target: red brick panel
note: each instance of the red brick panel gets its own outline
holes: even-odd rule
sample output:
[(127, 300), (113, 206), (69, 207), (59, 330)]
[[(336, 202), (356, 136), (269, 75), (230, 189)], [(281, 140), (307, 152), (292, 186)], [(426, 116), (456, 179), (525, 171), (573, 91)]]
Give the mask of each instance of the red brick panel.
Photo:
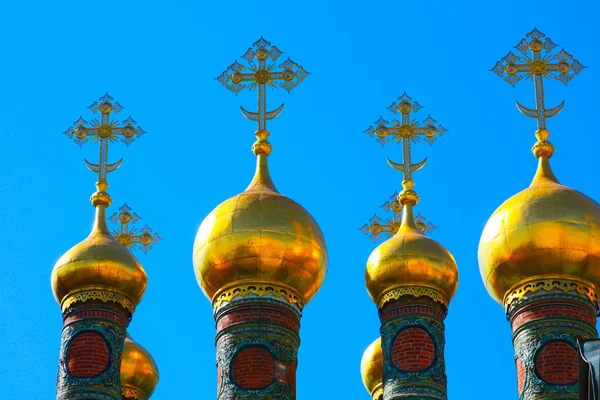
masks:
[(391, 354), (391, 358), (394, 365), (401, 370), (408, 371), (420, 371), (426, 369), (431, 366), (435, 359), (435, 346), (430, 335), (423, 329), (419, 327), (410, 327), (400, 332), (392, 344)]
[(550, 342), (537, 352), (535, 361), (537, 373), (541, 378), (547, 382), (558, 385), (562, 385), (571, 384), (577, 381), (578, 377), (578, 358), (576, 350), (569, 344), (565, 342)]
[(236, 385), (244, 389), (260, 389), (268, 386), (276, 379), (276, 362), (271, 353), (263, 347), (253, 346), (247, 347), (239, 352), (233, 361), (232, 368), (232, 377)]
[(87, 311), (80, 311), (72, 314), (65, 318), (64, 323), (66, 325), (72, 322), (83, 319), (90, 318), (98, 318), (107, 319), (117, 323), (123, 327), (127, 327), (128, 323), (123, 317), (117, 314), (110, 312), (99, 310), (89, 310)]
[(231, 325), (250, 322), (259, 323), (263, 322), (280, 324), (296, 332), (299, 331), (299, 320), (284, 312), (268, 308), (258, 309), (242, 309), (231, 312), (222, 316), (217, 323), (217, 330), (219, 331)]
[(106, 368), (109, 362), (109, 350), (106, 341), (100, 334), (93, 332), (85, 332), (78, 335), (70, 342), (67, 354), (67, 369), (70, 374), (80, 377), (89, 377), (97, 375), (103, 372)]
[(420, 314), (425, 314), (430, 315), (442, 321), (445, 317), (442, 311), (438, 308), (432, 306), (420, 305), (411, 305), (397, 306), (395, 303), (393, 307), (387, 308), (382, 312), (381, 319), (382, 323), (392, 318), (402, 315), (419, 313)]
[(513, 330), (515, 330), (525, 323), (535, 321), (540, 319), (558, 317), (564, 317), (571, 318), (582, 321), (590, 325), (595, 326), (596, 324), (596, 317), (593, 311), (573, 305), (565, 304), (548, 304), (541, 306), (528, 308), (524, 311), (517, 314), (513, 320), (512, 323)]
[(516, 363), (517, 370), (518, 386), (518, 395), (521, 396), (523, 389), (525, 378), (525, 371), (522, 360), (517, 358)]

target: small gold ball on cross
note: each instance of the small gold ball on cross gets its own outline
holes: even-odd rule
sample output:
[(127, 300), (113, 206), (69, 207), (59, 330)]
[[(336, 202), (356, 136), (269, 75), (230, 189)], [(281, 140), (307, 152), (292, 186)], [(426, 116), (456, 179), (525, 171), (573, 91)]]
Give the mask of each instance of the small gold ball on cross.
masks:
[(387, 129), (385, 126), (381, 125), (380, 125), (375, 129), (375, 133), (377, 136), (382, 138), (387, 136)]
[(285, 69), (282, 74), (282, 78), (286, 81), (290, 81), (294, 79), (295, 75), (295, 73), (290, 69)]
[(391, 208), (394, 212), (398, 212), (402, 210), (402, 206), (398, 200), (396, 198), (391, 204)]
[(564, 73), (562, 74), (569, 72), (570, 68), (570, 66), (568, 62), (562, 61), (560, 63), (559, 61), (558, 68), (559, 72)]
[(134, 127), (130, 125), (126, 125), (122, 130), (122, 134), (126, 137), (129, 138), (133, 137), (136, 133), (137, 132), (135, 128)]
[(98, 106), (99, 111), (103, 114), (108, 114), (113, 110), (113, 106), (109, 101), (105, 101)]
[(230, 79), (233, 83), (237, 84), (241, 82), (242, 80), (242, 75), (238, 70), (230, 75)]
[(97, 133), (98, 131), (98, 136), (102, 138), (110, 138), (112, 135), (112, 129), (110, 126), (106, 125), (100, 125), (98, 128)]
[(132, 216), (131, 215), (128, 211), (124, 211), (119, 214), (119, 221), (123, 223), (128, 223), (131, 219)]
[(509, 62), (505, 67), (505, 72), (509, 74), (510, 75), (514, 75), (518, 72), (518, 68), (517, 67), (513, 62)]
[(536, 38), (537, 39), (532, 40), (529, 45), (530, 49), (534, 51), (539, 51), (543, 48), (543, 44), (540, 40)]
[(427, 229), (427, 227), (425, 223), (421, 221), (417, 221), (416, 223), (418, 231), (423, 234)]
[(256, 71), (255, 75), (255, 79), (257, 83), (262, 84), (264, 84), (268, 82), (270, 78), (270, 72), (264, 69), (259, 69), (261, 70)]
[(382, 231), (381, 227), (378, 223), (374, 223), (370, 225), (369, 230), (373, 235), (378, 235)]
[(399, 129), (399, 134), (400, 136), (405, 138), (409, 138), (413, 136), (414, 130), (412, 126), (407, 124), (403, 124)]
[(75, 129), (74, 134), (77, 138), (82, 139), (87, 135), (87, 129), (82, 125), (80, 125)]
[(126, 234), (121, 234), (117, 236), (118, 243), (125, 247), (129, 246), (131, 243), (131, 239), (130, 235)]
[(413, 108), (413, 105), (409, 102), (405, 100), (404, 99), (397, 107), (398, 111), (399, 111), (403, 114), (407, 114), (411, 112)]
[(256, 50), (255, 55), (258, 60), (265, 60), (267, 59), (269, 55), (269, 51), (268, 51), (264, 48), (260, 48)]
[(530, 72), (533, 74), (539, 75), (543, 75), (546, 71), (546, 65), (543, 61), (537, 60), (533, 61), (530, 65)]
[(427, 125), (424, 132), (426, 136), (430, 138), (435, 136), (437, 132), (435, 126), (431, 125)]
[(148, 245), (153, 242), (151, 241), (153, 240), (151, 235), (148, 233), (143, 233), (140, 238), (140, 243), (142, 243), (144, 245)]

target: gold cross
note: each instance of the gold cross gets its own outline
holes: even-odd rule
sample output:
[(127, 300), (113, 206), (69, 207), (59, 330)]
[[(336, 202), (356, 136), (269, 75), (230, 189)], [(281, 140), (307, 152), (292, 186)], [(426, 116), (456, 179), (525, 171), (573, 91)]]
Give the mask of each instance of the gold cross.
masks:
[(371, 137), (377, 136), (377, 141), (383, 146), (389, 142), (390, 138), (395, 142), (401, 142), (403, 150), (403, 164), (394, 163), (388, 157), (388, 163), (395, 169), (402, 172), (404, 176), (404, 181), (408, 182), (412, 182), (412, 173), (419, 170), (425, 165), (427, 158), (417, 164), (412, 164), (411, 159), (411, 142), (418, 142), (422, 135), (426, 142), (432, 145), (439, 136), (443, 135), (447, 130), (429, 115), (422, 123), (410, 118), (411, 112), (417, 112), (423, 107), (405, 93), (398, 98), (398, 103), (394, 102), (387, 108), (394, 114), (401, 113), (401, 120), (392, 119), (391, 123), (381, 118), (375, 122), (376, 126), (371, 126), (364, 132)]
[(277, 66), (282, 70), (276, 70), (276, 62), (283, 52), (261, 37), (242, 57), (247, 61), (248, 68), (236, 61), (230, 66), (216, 79), (237, 95), (241, 90), (247, 87), (250, 91), (258, 87), (258, 112), (250, 112), (240, 106), (242, 114), (247, 118), (258, 123), (258, 131), (266, 131), (266, 121), (276, 118), (283, 111), (284, 104), (269, 113), (266, 109), (266, 85), (274, 89), (277, 85), (290, 92), (309, 74), (303, 67), (288, 59)]
[(80, 147), (89, 141), (93, 143), (100, 143), (100, 149), (99, 164), (94, 164), (86, 160), (84, 160), (88, 168), (92, 171), (98, 173), (98, 183), (102, 185), (106, 184), (107, 174), (114, 171), (120, 166), (122, 159), (112, 164), (108, 164), (108, 143), (114, 143), (120, 136), (120, 140), (128, 146), (137, 138), (141, 137), (145, 132), (130, 116), (120, 124), (119, 121), (110, 118), (111, 113), (117, 114), (124, 108), (117, 102), (113, 102), (113, 98), (107, 93), (99, 99), (100, 103), (96, 101), (88, 107), (93, 114), (100, 113), (101, 119), (92, 119), (91, 126), (81, 116), (64, 134), (73, 139)]
[[(543, 78), (552, 78), (566, 84), (585, 67), (562, 48), (559, 52), (554, 52), (557, 45), (535, 28), (515, 47), (523, 56), (510, 52), (495, 65), (492, 71), (513, 86), (523, 78), (529, 79), (533, 78), (536, 92), (536, 109), (526, 108), (517, 102), (518, 109), (527, 116), (537, 118), (538, 130), (546, 131), (546, 119), (556, 115), (563, 109), (564, 101), (556, 107), (549, 109), (545, 109)], [(530, 50), (533, 56), (527, 55)]]
[[(366, 224), (359, 228), (365, 235), (367, 235), (376, 243), (382, 238), (381, 234), (384, 233), (386, 238), (390, 238), (396, 234), (401, 225), (402, 219), (402, 208), (403, 208), (398, 199), (400, 193), (396, 192), (381, 206), (388, 213), (391, 209), (393, 213), (391, 218), (387, 217), (384, 224), (381, 224), (382, 220), (376, 214), (369, 220), (370, 224)], [(429, 234), (437, 227), (426, 220), (426, 218), (419, 213), (415, 218), (418, 230), (423, 234)]]
[(131, 209), (126, 203), (121, 207), (119, 209), (120, 213), (115, 213), (110, 217), (110, 221), (114, 224), (120, 223), (120, 227), (112, 232), (112, 234), (118, 241), (121, 245), (131, 250), (137, 249), (138, 245), (141, 245), (140, 248), (145, 254), (154, 247), (150, 244), (155, 244), (162, 240), (162, 239), (157, 233), (151, 234), (153, 230), (146, 225), (141, 230), (141, 234), (139, 234), (136, 228), (129, 229), (129, 223), (135, 224), (141, 217), (136, 213), (131, 214)]

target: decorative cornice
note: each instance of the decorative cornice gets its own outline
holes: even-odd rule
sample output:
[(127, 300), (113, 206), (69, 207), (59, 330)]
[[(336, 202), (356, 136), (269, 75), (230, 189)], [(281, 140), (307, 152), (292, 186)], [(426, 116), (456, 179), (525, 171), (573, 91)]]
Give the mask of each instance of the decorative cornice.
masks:
[(120, 305), (131, 313), (133, 313), (135, 309), (134, 303), (125, 296), (119, 293), (112, 291), (108, 291), (100, 289), (94, 289), (90, 290), (84, 290), (68, 294), (63, 300), (61, 305), (61, 309), (63, 313), (73, 304), (79, 302), (86, 302), (92, 300), (99, 300), (105, 303), (112, 302)]
[(148, 400), (148, 397), (146, 396), (140, 391), (134, 388), (128, 387), (123, 387), (122, 390), (122, 394), (124, 399), (131, 400)]
[(556, 278), (532, 279), (520, 283), (514, 286), (504, 295), (504, 307), (507, 312), (512, 303), (521, 299), (528, 293), (533, 293), (542, 290), (548, 292), (554, 290), (558, 290), (564, 292), (576, 292), (587, 297), (598, 309), (598, 297), (594, 285), (580, 280), (575, 280), (571, 278), (558, 277)]
[(381, 309), (387, 302), (398, 299), (404, 296), (421, 297), (429, 297), (434, 301), (442, 304), (448, 309), (449, 302), (446, 296), (440, 291), (429, 287), (417, 286), (399, 286), (385, 292), (380, 296), (377, 302), (378, 309)]
[(278, 284), (274, 284), (270, 282), (236, 282), (221, 289), (213, 296), (213, 310), (219, 309), (221, 305), (232, 300), (237, 297), (246, 297), (251, 295), (260, 296), (271, 296), (284, 299), (290, 304), (301, 310), (304, 306), (302, 297), (295, 289)]
[(372, 393), (372, 400), (382, 400), (384, 392), (383, 391), (383, 386), (380, 384)]

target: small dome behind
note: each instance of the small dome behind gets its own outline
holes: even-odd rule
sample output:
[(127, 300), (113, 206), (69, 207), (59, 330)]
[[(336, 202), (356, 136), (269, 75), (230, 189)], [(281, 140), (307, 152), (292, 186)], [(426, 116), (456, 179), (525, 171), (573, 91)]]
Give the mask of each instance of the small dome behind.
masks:
[(593, 289), (600, 286), (600, 206), (596, 201), (573, 189), (560, 184), (552, 172), (547, 157), (540, 157), (537, 174), (529, 187), (504, 202), (492, 215), (484, 228), (479, 245), (479, 262), (481, 275), (490, 296), (502, 304), (513, 291), (519, 286), (533, 280), (555, 279), (568, 279), (582, 282)]
[(154, 360), (150, 354), (144, 347), (133, 341), (129, 335), (125, 340), (122, 357), (120, 372), (124, 400), (134, 399), (147, 400), (153, 394), (159, 379), (159, 373), (158, 368)]
[(101, 205), (97, 207), (93, 230), (87, 238), (69, 250), (57, 261), (52, 272), (51, 283), (55, 297), (59, 304), (72, 294), (86, 292), (90, 293), (101, 292), (115, 295), (114, 299), (124, 298), (131, 310), (140, 302), (147, 284), (147, 277), (145, 271), (132, 253), (121, 245), (117, 241), (110, 233), (106, 225), (105, 206)]
[(247, 190), (217, 206), (205, 219), (199, 228), (194, 245), (193, 258), (197, 280), (206, 296), (213, 302), (221, 295), (227, 295), (227, 291), (243, 285), (273, 285), (283, 290), (288, 298), (301, 297), (295, 300), (305, 304), (313, 298), (323, 283), (327, 269), (327, 255), (324, 237), (317, 223), (301, 205), (277, 192), (269, 176), (265, 154), (259, 154), (256, 175)]
[(381, 345), (381, 338), (377, 338), (365, 351), (361, 361), (361, 375), (366, 389), (372, 397), (374, 399), (379, 399), (378, 395), (383, 395), (382, 379), (383, 377), (383, 357)]

